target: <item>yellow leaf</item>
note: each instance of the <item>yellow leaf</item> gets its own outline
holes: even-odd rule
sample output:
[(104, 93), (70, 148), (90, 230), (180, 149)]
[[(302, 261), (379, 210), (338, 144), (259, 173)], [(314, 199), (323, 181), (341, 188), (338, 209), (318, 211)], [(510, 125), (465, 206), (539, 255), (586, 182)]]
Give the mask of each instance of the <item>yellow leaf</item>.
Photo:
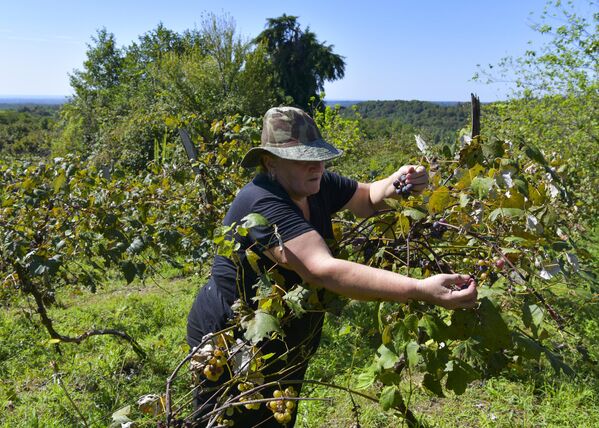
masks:
[(505, 208), (517, 208), (524, 209), (525, 207), (525, 200), (523, 196), (518, 192), (514, 189), (513, 188), (510, 192), (510, 197), (505, 199), (501, 205)]
[(245, 254), (246, 252), (246, 258), (248, 261), (253, 270), (258, 274), (260, 274), (260, 271), (258, 266), (257, 261), (260, 257), (254, 252), (250, 249), (246, 249)]
[(402, 236), (406, 236), (408, 233), (410, 229), (410, 222), (408, 218), (402, 214), (398, 213), (397, 215), (396, 228), (396, 233), (398, 233)]
[(337, 242), (339, 242), (342, 238), (342, 228), (340, 224), (341, 223), (335, 223), (332, 225), (334, 237)]
[(450, 205), (452, 201), (452, 197), (449, 190), (446, 186), (442, 186), (437, 189), (432, 193), (428, 202), (428, 209), (431, 214), (443, 212), (442, 211)]

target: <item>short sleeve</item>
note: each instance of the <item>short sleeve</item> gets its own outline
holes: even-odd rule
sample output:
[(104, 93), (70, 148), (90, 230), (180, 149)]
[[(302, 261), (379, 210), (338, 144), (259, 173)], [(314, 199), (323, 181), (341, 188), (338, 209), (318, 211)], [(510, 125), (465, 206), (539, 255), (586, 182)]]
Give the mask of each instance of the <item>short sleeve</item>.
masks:
[(333, 173), (327, 171), (323, 176), (323, 180), (321, 186), (321, 193), (328, 206), (330, 214), (334, 214), (343, 208), (348, 203), (355, 193), (358, 185), (358, 182), (352, 179)]
[(253, 211), (265, 217), (269, 221), (269, 226), (259, 227), (255, 227), (250, 231), (250, 235), (260, 246), (262, 250), (278, 245), (279, 241), (286, 242), (296, 237), (316, 229), (303, 217), (300, 209), (291, 202), (277, 197), (263, 198), (254, 205)]

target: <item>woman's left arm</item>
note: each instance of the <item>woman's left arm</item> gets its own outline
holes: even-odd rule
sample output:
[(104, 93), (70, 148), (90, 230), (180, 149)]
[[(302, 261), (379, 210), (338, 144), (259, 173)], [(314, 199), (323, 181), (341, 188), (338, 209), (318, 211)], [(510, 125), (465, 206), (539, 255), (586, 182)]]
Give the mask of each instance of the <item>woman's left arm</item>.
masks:
[(405, 183), (413, 185), (411, 192), (416, 193), (420, 193), (425, 189), (428, 184), (428, 174), (425, 167), (413, 165), (404, 165), (388, 177), (372, 183), (359, 183), (356, 191), (350, 200), (344, 207), (359, 217), (367, 217), (382, 209), (388, 208), (384, 201), (387, 198), (398, 198), (393, 183), (405, 174)]

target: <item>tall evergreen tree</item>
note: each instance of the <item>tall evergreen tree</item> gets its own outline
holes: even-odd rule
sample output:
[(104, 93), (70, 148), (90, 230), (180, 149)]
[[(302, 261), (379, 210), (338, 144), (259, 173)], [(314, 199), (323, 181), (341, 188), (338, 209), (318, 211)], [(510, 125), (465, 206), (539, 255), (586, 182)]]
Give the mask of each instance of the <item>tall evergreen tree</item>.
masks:
[(281, 17), (268, 19), (266, 29), (255, 38), (254, 42), (265, 46), (276, 71), (277, 82), (287, 96), (292, 97), (294, 104), (302, 109), (310, 109), (310, 97), (319, 97), (319, 93), (324, 90), (324, 82), (340, 79), (344, 76), (345, 66), (344, 58), (333, 52), (333, 45), (327, 45), (318, 41), (315, 33), (311, 32), (308, 26), (305, 30), (301, 29), (296, 16), (289, 16), (284, 13)]

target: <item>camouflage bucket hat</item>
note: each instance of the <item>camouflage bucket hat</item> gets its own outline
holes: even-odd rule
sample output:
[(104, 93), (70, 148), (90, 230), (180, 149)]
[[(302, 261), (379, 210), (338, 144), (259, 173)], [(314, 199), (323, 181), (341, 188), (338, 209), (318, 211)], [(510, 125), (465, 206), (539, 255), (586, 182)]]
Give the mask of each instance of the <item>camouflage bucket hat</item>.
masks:
[(260, 146), (250, 149), (242, 160), (241, 165), (248, 168), (259, 166), (261, 155), (267, 152), (284, 159), (310, 161), (326, 161), (340, 156), (343, 152), (324, 140), (312, 118), (301, 109), (293, 107), (276, 107), (268, 110), (264, 117), (262, 133)]

